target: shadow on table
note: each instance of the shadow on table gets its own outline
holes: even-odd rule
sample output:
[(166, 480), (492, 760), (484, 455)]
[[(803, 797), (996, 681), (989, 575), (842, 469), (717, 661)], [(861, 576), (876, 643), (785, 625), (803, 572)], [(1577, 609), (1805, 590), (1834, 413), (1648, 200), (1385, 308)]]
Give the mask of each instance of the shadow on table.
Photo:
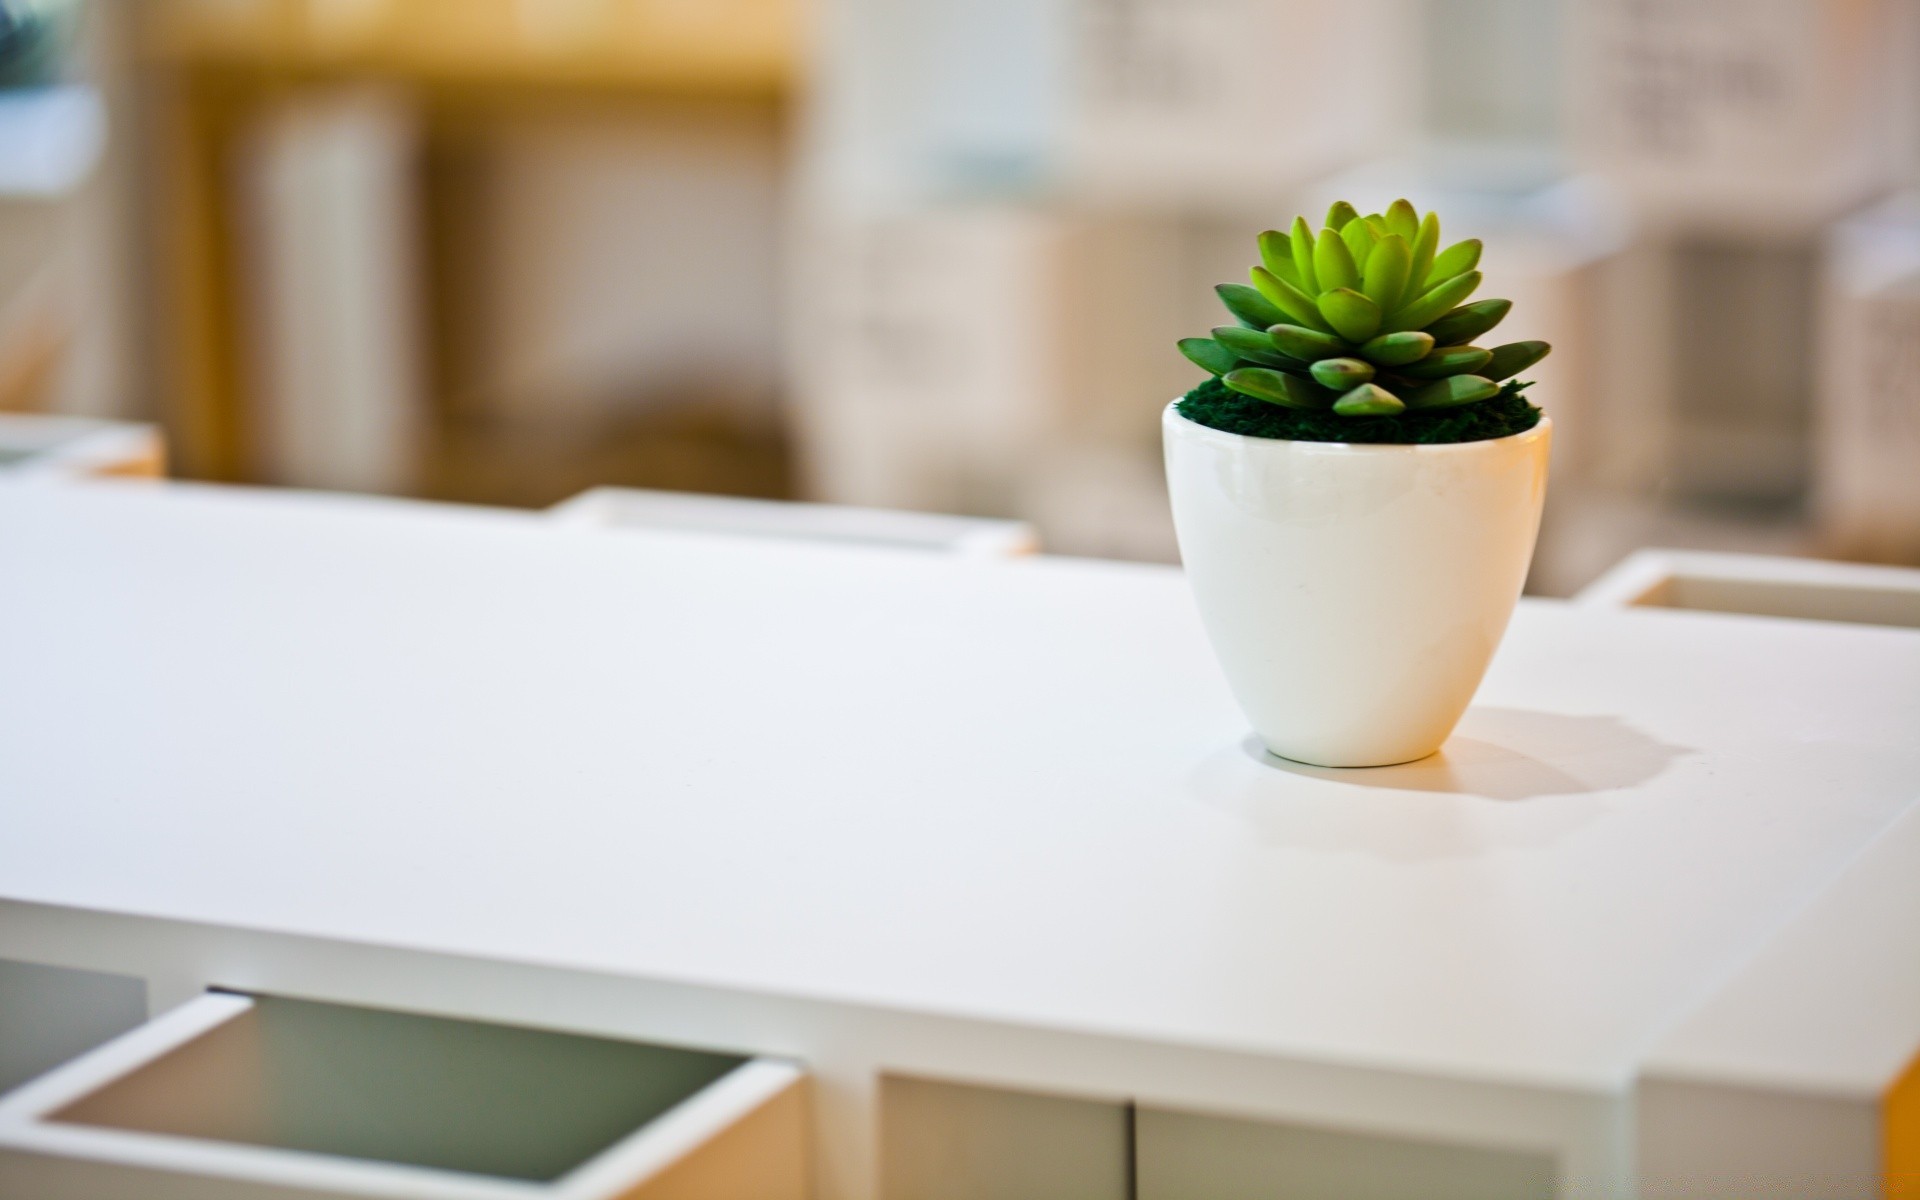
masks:
[(1543, 796), (1576, 795), (1633, 787), (1653, 779), (1690, 748), (1665, 745), (1614, 716), (1576, 716), (1514, 709), (1476, 708), (1469, 711), (1454, 734), (1436, 754), (1415, 762), (1375, 768), (1324, 768), (1273, 756), (1253, 734), (1242, 740), (1241, 750), (1263, 766), (1290, 774), (1324, 779), (1354, 786), (1478, 796), (1495, 800), (1525, 800)]
[(1601, 795), (1646, 784), (1693, 750), (1663, 743), (1611, 715), (1580, 716), (1501, 708), (1474, 708), (1439, 753), (1419, 761), (1387, 767), (1352, 769), (1321, 768), (1275, 757), (1252, 735), (1208, 758), (1194, 778), (1199, 797), (1246, 820), (1263, 840), (1276, 844), (1353, 851), (1400, 861), (1471, 856), (1494, 848), (1549, 844), (1602, 816), (1609, 804)]

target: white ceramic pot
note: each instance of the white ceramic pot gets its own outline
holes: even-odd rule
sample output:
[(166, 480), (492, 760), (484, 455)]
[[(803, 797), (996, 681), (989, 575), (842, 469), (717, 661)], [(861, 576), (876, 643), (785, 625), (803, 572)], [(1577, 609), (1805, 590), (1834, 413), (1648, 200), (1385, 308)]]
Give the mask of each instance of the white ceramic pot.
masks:
[(1238, 702), (1269, 750), (1288, 759), (1325, 766), (1362, 767), (1412, 761), (1437, 751), (1466, 709), (1504, 632), (1528, 571), (1543, 504), (1551, 433), (1549, 421), (1503, 439), (1443, 445), (1357, 445), (1264, 439), (1219, 431), (1186, 420), (1170, 404), (1162, 419), (1168, 478), (1180, 550), (1205, 627)]

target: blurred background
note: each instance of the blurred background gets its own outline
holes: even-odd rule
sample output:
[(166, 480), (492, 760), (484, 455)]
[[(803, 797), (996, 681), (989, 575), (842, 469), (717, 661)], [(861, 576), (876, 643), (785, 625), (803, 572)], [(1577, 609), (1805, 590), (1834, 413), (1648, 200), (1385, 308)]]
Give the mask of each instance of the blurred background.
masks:
[(1402, 194), (1443, 214), (1448, 238), (1484, 237), (1489, 294), (1517, 301), (1504, 332), (1555, 343), (1532, 395), (1556, 419), (1555, 480), (1531, 591), (1567, 595), (1640, 545), (1762, 551), (1920, 564), (1920, 10), (1916, 0), (0, 0), (0, 409), (155, 425), (173, 476), (542, 508), (603, 484), (1023, 519), (1055, 553), (1173, 561), (1157, 443), (1159, 409), (1200, 378), (1172, 344), (1217, 323), (1211, 284), (1244, 278), (1257, 232), (1346, 196), (1366, 210)]

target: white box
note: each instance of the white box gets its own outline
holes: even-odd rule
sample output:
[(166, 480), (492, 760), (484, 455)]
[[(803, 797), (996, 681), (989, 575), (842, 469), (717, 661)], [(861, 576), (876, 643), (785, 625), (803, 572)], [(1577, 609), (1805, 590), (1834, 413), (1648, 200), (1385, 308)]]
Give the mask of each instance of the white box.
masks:
[(1380, 153), (1412, 133), (1406, 115), (1418, 110), (1418, 25), (1411, 5), (1399, 0), (1083, 0), (1076, 6), (1062, 173), (1066, 191), (1108, 202), (1175, 204), (1199, 211), (1260, 210), (1292, 186)]
[(1038, 550), (1035, 532), (1026, 522), (878, 509), (602, 486), (587, 491), (547, 510), (553, 519), (575, 527), (613, 529), (662, 529), (930, 551), (982, 557), (1014, 557)]
[(995, 512), (1012, 492), (1022, 456), (1038, 434), (1054, 390), (1054, 342), (1059, 323), (1054, 272), (1060, 259), (1060, 224), (1041, 214), (998, 205), (859, 219), (815, 218), (797, 240), (803, 301), (795, 309), (798, 402), (794, 417), (809, 495), (833, 503), (952, 512)]
[[(1217, 210), (1265, 206), (1282, 189), (1379, 152), (1408, 129), (1406, 115), (1417, 110), (1419, 26), (1405, 0), (837, 0), (822, 15), (808, 133), (813, 181), (845, 211), (893, 211), (962, 200), (1063, 197), (1109, 204), (1153, 204)], [(1365, 69), (1355, 66), (1356, 31), (1364, 31)]]
[(1175, 349), (1176, 340), (1230, 319), (1211, 294), (1210, 285), (1240, 277), (1255, 251), (1248, 235), (1241, 266), (1217, 274), (1196, 264), (1194, 232), (1177, 219), (979, 205), (858, 219), (820, 220), (800, 239), (806, 301), (795, 312), (800, 373), (795, 419), (809, 495), (837, 504), (944, 512), (1017, 514), (1036, 521), (1047, 546), (1070, 553), (1121, 551), (1128, 557), (1170, 557), (1171, 533), (1158, 461), (1158, 413), (1202, 377)]
[(1636, 197), (1647, 217), (1682, 227), (1776, 232), (1807, 227), (1860, 200), (1890, 177), (1891, 6), (1880, 0), (1575, 0), (1568, 43), (1570, 128), (1581, 164), (1618, 182)]

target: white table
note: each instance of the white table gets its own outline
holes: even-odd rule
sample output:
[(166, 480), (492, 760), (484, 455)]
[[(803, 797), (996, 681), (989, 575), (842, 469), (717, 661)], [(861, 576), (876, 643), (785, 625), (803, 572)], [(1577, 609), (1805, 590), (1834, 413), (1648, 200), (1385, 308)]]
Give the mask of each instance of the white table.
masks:
[[(145, 975), (159, 1007), (215, 985), (797, 1056), (812, 1067), (822, 1200), (873, 1197), (880, 1072), (1552, 1154), (1566, 1197), (1662, 1193), (1663, 1127), (1635, 1128), (1636, 1090), (1685, 1085), (1690, 1114), (1772, 1089), (1869, 1118), (1920, 1042), (1920, 894), (1920, 741), (1920, 632), (1524, 601), (1475, 705), (1442, 756), (1402, 767), (1344, 772), (1289, 765), (1256, 753), (1214, 667), (1177, 570), (1068, 560), (991, 561), (664, 533), (608, 537), (505, 512), (204, 487), (0, 487), (0, 957)], [(1693, 1130), (1679, 1174), (1742, 1152), (1737, 1137)], [(1816, 962), (1849, 977), (1780, 998), (1765, 978)]]

